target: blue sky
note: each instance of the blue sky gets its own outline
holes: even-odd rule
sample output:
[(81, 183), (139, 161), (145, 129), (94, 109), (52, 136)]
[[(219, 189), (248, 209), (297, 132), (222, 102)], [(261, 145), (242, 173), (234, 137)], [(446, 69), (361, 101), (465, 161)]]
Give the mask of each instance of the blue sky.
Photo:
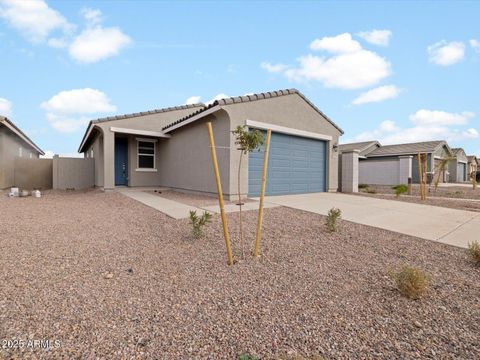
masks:
[(386, 143), (447, 139), (452, 146), (464, 147), (468, 153), (480, 154), (479, 120), (480, 114), (480, 2), (283, 2), (91, 1), (42, 1), (0, 0), (0, 113), (8, 116), (46, 151), (67, 154), (75, 153), (89, 119), (177, 105), (197, 100), (206, 102), (218, 96), (233, 96), (296, 87), (345, 130), (342, 142), (374, 138)]

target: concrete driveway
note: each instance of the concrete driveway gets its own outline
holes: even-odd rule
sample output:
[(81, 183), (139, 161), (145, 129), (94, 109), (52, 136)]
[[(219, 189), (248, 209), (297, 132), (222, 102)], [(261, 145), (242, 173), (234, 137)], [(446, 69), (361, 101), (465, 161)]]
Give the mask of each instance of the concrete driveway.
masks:
[(466, 248), (468, 243), (476, 240), (480, 241), (480, 213), (397, 201), (372, 198), (336, 193), (315, 193), (309, 194), (265, 197), (267, 202), (297, 209), (325, 215), (333, 206), (341, 209), (343, 219), (358, 223), (448, 244)]

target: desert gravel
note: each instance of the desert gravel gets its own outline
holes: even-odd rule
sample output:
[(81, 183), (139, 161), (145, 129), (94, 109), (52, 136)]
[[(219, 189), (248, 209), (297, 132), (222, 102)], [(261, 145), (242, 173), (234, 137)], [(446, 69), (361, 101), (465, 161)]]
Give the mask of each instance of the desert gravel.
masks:
[[(0, 349), (0, 358), (128, 359), (236, 359), (240, 353), (254, 354), (263, 359), (323, 356), (327, 359), (471, 359), (480, 358), (480, 268), (472, 263), (462, 249), (343, 221), (338, 233), (326, 233), (322, 216), (285, 208), (265, 209), (264, 256), (259, 259), (247, 259), (229, 267), (226, 263), (220, 216), (214, 216), (204, 239), (192, 241), (188, 220), (173, 220), (156, 211), (118, 193), (89, 192), (48, 192), (41, 199), (0, 197), (1, 230), (0, 235), (0, 266), (3, 276), (0, 286), (0, 340), (60, 339), (60, 347), (48, 350)], [(405, 263), (420, 266), (432, 275), (432, 287), (425, 298), (416, 301), (401, 297), (386, 274), (388, 268)], [(254, 238), (256, 211), (245, 212), (248, 241)], [(237, 229), (236, 216), (229, 216), (230, 231), (235, 242)]]
[[(457, 199), (475, 199), (480, 200), (480, 183), (474, 191), (473, 187), (457, 186), (451, 186), (445, 187), (439, 186), (436, 190), (433, 185), (429, 186), (427, 184), (427, 197), (437, 197)], [(377, 194), (394, 194), (394, 191), (391, 186), (379, 185), (369, 185), (368, 188), (372, 190), (375, 190)], [(419, 196), (420, 193), (418, 185), (414, 184), (412, 186), (412, 195)], [(365, 192), (365, 189), (360, 189), (360, 192)]]

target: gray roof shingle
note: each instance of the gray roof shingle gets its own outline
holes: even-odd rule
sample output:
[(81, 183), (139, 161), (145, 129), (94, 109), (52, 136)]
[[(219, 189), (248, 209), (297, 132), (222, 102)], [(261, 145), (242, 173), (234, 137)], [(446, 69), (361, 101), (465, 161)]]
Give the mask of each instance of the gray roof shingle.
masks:
[(380, 145), (379, 141), (374, 140), (370, 140), (372, 141), (358, 142), (354, 143), (340, 144), (339, 147), (339, 151), (342, 152), (355, 150), (359, 150), (360, 152), (361, 153), (370, 147), (376, 144)]
[(162, 130), (166, 130), (191, 118), (205, 111), (218, 105), (222, 106), (227, 105), (235, 104), (267, 99), (286, 95), (297, 94), (315, 110), (343, 134), (343, 130), (319, 109), (299, 91), (296, 89), (286, 89), (284, 90), (280, 90), (262, 93), (260, 93), (242, 96), (232, 97), (216, 100), (211, 104), (201, 109), (178, 120), (169, 124), (162, 128)]
[(429, 153), (433, 152), (439, 148), (437, 147), (448, 144), (444, 141), (429, 141), (427, 142), (410, 143), (402, 144), (388, 145), (380, 147), (368, 154), (369, 157), (374, 156), (387, 156), (404, 155), (422, 153)]

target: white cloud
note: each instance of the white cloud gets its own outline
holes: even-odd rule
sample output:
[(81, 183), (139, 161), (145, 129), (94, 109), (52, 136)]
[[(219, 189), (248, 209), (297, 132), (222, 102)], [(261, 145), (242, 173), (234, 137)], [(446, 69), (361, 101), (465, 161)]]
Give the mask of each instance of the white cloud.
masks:
[(261, 68), (271, 73), (280, 73), (286, 70), (289, 66), (284, 64), (278, 63), (280, 64), (272, 64), (268, 62), (262, 62), (261, 64)]
[(391, 65), (386, 59), (371, 51), (363, 49), (358, 41), (352, 39), (351, 33), (344, 33), (337, 36), (331, 37), (326, 37), (314, 40), (310, 45), (310, 49), (316, 51), (325, 51), (331, 54), (327, 56), (318, 56), (310, 54), (298, 58), (299, 66), (295, 67), (283, 64), (272, 64), (268, 62), (263, 62), (260, 66), (268, 72), (277, 73), (281, 73), (291, 81), (300, 82), (317, 81), (323, 83), (326, 87), (346, 89), (356, 89), (374, 85), (391, 74)]
[(351, 53), (360, 51), (362, 48), (360, 44), (355, 40), (353, 40), (351, 34), (347, 33), (345, 33), (332, 37), (324, 37), (320, 39), (315, 39), (310, 45), (310, 49), (317, 51), (322, 50), (327, 51), (333, 53)]
[(209, 105), (213, 103), (214, 101), (226, 98), (229, 98), (229, 96), (223, 93), (219, 93), (210, 100), (205, 103), (207, 105)]
[(355, 105), (366, 104), (364, 103), (380, 102), (389, 99), (395, 98), (400, 94), (400, 89), (393, 85), (386, 85), (388, 86), (383, 86), (375, 88), (364, 93), (363, 93), (351, 102)]
[(285, 74), (289, 80), (300, 82), (313, 80), (322, 82), (327, 87), (349, 89), (355, 89), (370, 86), (389, 76), (391, 72), (391, 68), (390, 63), (383, 58), (372, 52), (365, 50), (361, 50), (357, 52), (344, 54), (328, 58), (311, 55), (304, 56), (299, 58), (300, 67), (286, 70)]
[(470, 46), (474, 49), (476, 53), (480, 54), (480, 41), (475, 39), (473, 39), (469, 40), (469, 42)]
[(93, 25), (98, 24), (102, 22), (102, 12), (98, 9), (85, 8), (81, 10), (81, 14), (89, 24)]
[(376, 45), (383, 46), (388, 46), (392, 32), (389, 30), (373, 30), (369, 31), (359, 32), (357, 35), (362, 38), (369, 43)]
[(459, 62), (464, 58), (465, 50), (465, 46), (463, 42), (452, 42), (448, 43), (443, 40), (428, 47), (427, 49), (429, 56), (429, 61), (434, 63), (438, 65), (447, 66), (452, 65)]
[(186, 101), (187, 106), (188, 105), (195, 104), (199, 103), (201, 101), (201, 97), (199, 96), (193, 96), (189, 97)]
[(355, 137), (355, 141), (362, 141), (375, 139), (384, 144), (404, 143), (437, 140), (443, 140), (455, 142), (470, 140), (479, 138), (479, 133), (477, 129), (473, 128), (460, 128), (457, 126), (466, 125), (474, 115), (473, 113), (465, 112), (458, 114), (435, 110), (425, 110), (421, 109), (408, 117), (414, 126), (403, 128), (398, 126), (395, 122), (390, 120), (382, 122), (377, 129), (361, 133)]
[(120, 29), (116, 27), (104, 28), (100, 26), (98, 26), (91, 28), (87, 28), (80, 33), (69, 46), (69, 53), (72, 58), (81, 63), (94, 63), (112, 56), (118, 55), (121, 50), (132, 42), (131, 38), (123, 33)]
[(46, 115), (48, 121), (53, 128), (61, 132), (74, 132), (80, 130), (88, 123), (89, 119), (87, 115), (102, 113), (107, 113), (116, 111), (116, 107), (111, 103), (106, 94), (98, 90), (89, 88), (76, 89), (60, 92), (47, 101), (43, 102), (40, 106), (47, 112)]
[(16, 29), (31, 42), (38, 43), (44, 42), (53, 31), (60, 30), (65, 33), (69, 33), (75, 28), (59, 12), (51, 8), (42, 0), (21, 1), (17, 0), (2, 0), (0, 3), (0, 17), (5, 19), (10, 26)]
[(7, 117), (8, 117), (11, 115), (12, 111), (12, 104), (9, 100), (2, 98), (0, 98), (0, 115)]
[(45, 155), (41, 155), (40, 158), (49, 159), (53, 158), (53, 156), (57, 154), (61, 157), (65, 158), (66, 157), (81, 158), (85, 157), (83, 153), (74, 152), (76, 153), (61, 153), (59, 154), (51, 150), (46, 150), (45, 153)]
[(467, 123), (475, 115), (471, 112), (453, 113), (449, 113), (444, 111), (432, 110), (420, 109), (414, 114), (409, 117), (411, 122), (417, 125), (432, 125), (436, 126), (451, 125), (463, 125)]

